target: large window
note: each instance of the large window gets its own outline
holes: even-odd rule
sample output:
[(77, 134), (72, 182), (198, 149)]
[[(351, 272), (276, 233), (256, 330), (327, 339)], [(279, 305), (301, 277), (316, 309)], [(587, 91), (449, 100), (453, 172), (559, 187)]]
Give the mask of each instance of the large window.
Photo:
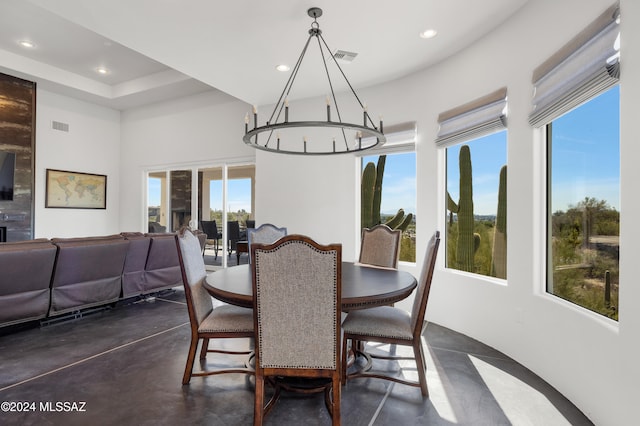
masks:
[(506, 279), (506, 164), (507, 132), (504, 130), (446, 148), (446, 172), (447, 198), (446, 203), (447, 213), (446, 264), (448, 268), (489, 276)]
[(532, 78), (534, 93), (529, 121), (532, 126), (546, 129), (547, 151), (547, 273), (546, 288), (548, 292), (615, 320), (618, 316), (620, 195), (619, 99), (620, 55), (619, 4), (614, 4), (552, 56), (534, 70)]
[(618, 315), (620, 192), (619, 105), (619, 85), (612, 88), (547, 125), (548, 161), (548, 208), (549, 234), (547, 291), (586, 308), (615, 319)]
[(370, 227), (380, 223), (384, 223), (395, 229), (402, 229), (402, 235), (399, 261), (416, 262), (416, 159), (415, 152), (404, 153), (379, 155), (362, 157), (362, 170), (361, 223), (362, 227)]
[(452, 269), (503, 279), (507, 279), (507, 133), (506, 129), (507, 107), (507, 87), (503, 88), (440, 114), (438, 120), (440, 126), (436, 142), (438, 146), (445, 148), (446, 164), (446, 192), (445, 196), (446, 220), (446, 267)]

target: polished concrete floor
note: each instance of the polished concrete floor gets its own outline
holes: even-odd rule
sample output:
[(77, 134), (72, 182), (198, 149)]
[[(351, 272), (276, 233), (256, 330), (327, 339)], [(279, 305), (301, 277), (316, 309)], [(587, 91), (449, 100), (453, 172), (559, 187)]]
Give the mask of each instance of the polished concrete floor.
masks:
[[(181, 384), (190, 336), (187, 311), (181, 288), (144, 300), (130, 300), (121, 302), (111, 309), (64, 322), (18, 330), (0, 330), (0, 399), (3, 403), (0, 413), (0, 425), (250, 425), (253, 417), (253, 378), (239, 374), (193, 378), (187, 387)], [(342, 425), (586, 425), (591, 423), (579, 410), (549, 385), (510, 358), (472, 339), (435, 324), (428, 324), (425, 333), (430, 398), (422, 399), (419, 389), (381, 380), (357, 379), (349, 381), (342, 391)], [(265, 420), (266, 425), (310, 425), (331, 424), (321, 395), (285, 394)], [(416, 377), (415, 365), (410, 360), (400, 366), (396, 362), (376, 361), (374, 369), (387, 369), (411, 378)], [(211, 368), (217, 365), (233, 365), (238, 359), (211, 353), (206, 361)], [(225, 344), (229, 346), (249, 346), (248, 339)]]

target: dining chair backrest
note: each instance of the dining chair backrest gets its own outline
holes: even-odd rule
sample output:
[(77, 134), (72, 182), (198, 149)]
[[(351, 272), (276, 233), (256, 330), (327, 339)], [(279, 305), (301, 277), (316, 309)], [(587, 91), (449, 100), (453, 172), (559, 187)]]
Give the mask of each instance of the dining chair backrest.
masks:
[(365, 228), (362, 230), (360, 254), (359, 259), (360, 263), (383, 267), (387, 267), (397, 269), (401, 236), (401, 230), (393, 230), (387, 225), (381, 224), (370, 228)]
[[(342, 248), (340, 244), (321, 245), (306, 236), (298, 235), (288, 235), (269, 245), (255, 244), (251, 247), (252, 265), (253, 308), (255, 337), (255, 382), (254, 425), (261, 425), (264, 413), (272, 407), (280, 394), (280, 377), (326, 378), (328, 382), (325, 386), (325, 402), (335, 426), (340, 425), (341, 373), (341, 288)], [(265, 377), (276, 377), (274, 394), (265, 408), (264, 402), (264, 387)]]
[[(250, 249), (252, 244), (270, 244), (287, 235), (287, 228), (285, 227), (279, 228), (272, 224), (261, 224), (258, 228), (247, 228), (247, 235), (249, 255), (250, 255)], [(251, 256), (249, 256), (249, 257), (251, 261)]]
[(415, 339), (422, 333), (426, 308), (430, 291), (440, 240), (440, 235), (439, 231), (435, 231), (428, 243), (427, 249), (418, 284), (411, 313), (411, 326)]
[(322, 246), (306, 236), (289, 235), (270, 245), (254, 244), (250, 250), (254, 260), (252, 266), (252, 279), (254, 294), (254, 327), (256, 331), (256, 368), (311, 370), (338, 370), (340, 355), (341, 277), (341, 244), (334, 244)]
[(211, 298), (209, 294), (204, 287), (204, 282), (206, 278), (206, 272), (204, 260), (201, 253), (199, 239), (188, 229), (183, 229), (176, 234), (179, 251), (179, 257), (187, 305), (192, 326), (197, 328), (201, 323), (213, 309)]

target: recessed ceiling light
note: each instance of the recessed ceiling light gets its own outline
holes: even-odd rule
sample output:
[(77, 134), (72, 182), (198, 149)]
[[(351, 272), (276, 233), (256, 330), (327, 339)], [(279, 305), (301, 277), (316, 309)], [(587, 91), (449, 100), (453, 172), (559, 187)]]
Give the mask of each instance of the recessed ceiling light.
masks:
[(28, 40), (21, 40), (17, 43), (19, 43), (19, 45), (25, 48), (34, 48), (35, 46), (36, 45), (32, 42)]
[(276, 66), (276, 68), (278, 71), (285, 72), (290, 70), (290, 67), (284, 64), (283, 64)]
[(420, 37), (425, 39), (429, 39), (435, 37), (437, 34), (437, 30), (433, 29), (429, 29), (420, 33)]
[(106, 75), (110, 73), (110, 70), (104, 67), (98, 67), (97, 69), (96, 67), (96, 72), (103, 75)]

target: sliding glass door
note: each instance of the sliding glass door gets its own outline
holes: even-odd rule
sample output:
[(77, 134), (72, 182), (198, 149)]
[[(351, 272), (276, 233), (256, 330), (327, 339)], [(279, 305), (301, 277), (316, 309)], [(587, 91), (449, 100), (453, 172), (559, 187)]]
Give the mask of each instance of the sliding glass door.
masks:
[(148, 232), (173, 232), (186, 225), (202, 229), (200, 221), (205, 220), (210, 221), (215, 220), (218, 232), (222, 234), (217, 257), (212, 248), (205, 251), (205, 261), (224, 268), (229, 264), (236, 264), (237, 256), (228, 256), (235, 246), (230, 240), (228, 233), (228, 223), (237, 221), (241, 231), (240, 238), (246, 238), (246, 226), (254, 219), (255, 199), (255, 164), (223, 165), (207, 167), (182, 168), (178, 170), (164, 170), (147, 172), (147, 202)]

